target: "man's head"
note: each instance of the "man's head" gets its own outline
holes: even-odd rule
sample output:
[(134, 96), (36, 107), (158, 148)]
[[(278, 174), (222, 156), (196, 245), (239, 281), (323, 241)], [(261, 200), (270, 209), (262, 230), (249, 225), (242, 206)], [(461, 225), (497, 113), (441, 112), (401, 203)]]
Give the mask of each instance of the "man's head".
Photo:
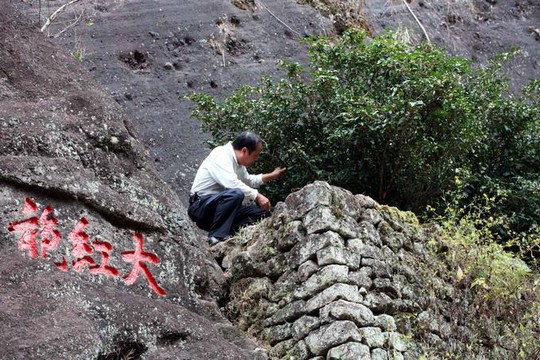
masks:
[(235, 151), (236, 157), (239, 164), (248, 167), (254, 164), (258, 159), (259, 155), (262, 150), (262, 141), (260, 137), (252, 132), (246, 131), (241, 133), (240, 133), (232, 143), (233, 148)]

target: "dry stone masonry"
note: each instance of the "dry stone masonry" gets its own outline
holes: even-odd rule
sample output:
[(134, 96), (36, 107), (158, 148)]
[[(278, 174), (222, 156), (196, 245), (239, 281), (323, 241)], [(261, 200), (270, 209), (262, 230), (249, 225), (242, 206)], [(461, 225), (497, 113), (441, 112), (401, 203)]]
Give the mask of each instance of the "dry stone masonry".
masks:
[(244, 229), (234, 238), (213, 248), (214, 256), (226, 271), (230, 285), (229, 300), (225, 307), (228, 316), (240, 330), (257, 339), (267, 349), (271, 359), (304, 360), (382, 360), (403, 359), (407, 360), (452, 358), (503, 359), (518, 358), (520, 348), (512, 336), (500, 336), (509, 332), (494, 319), (473, 314), (478, 304), (460, 289), (461, 285), (444, 260), (444, 250), (436, 245), (439, 232), (435, 226), (421, 226), (414, 214), (378, 204), (367, 196), (354, 194), (323, 182), (315, 182), (288, 196), (284, 202), (278, 204), (272, 216), (256, 225)]
[(424, 236), (416, 217), (412, 214), (378, 204), (368, 196), (356, 195), (323, 182), (316, 182), (288, 196), (285, 202), (278, 205), (272, 217), (256, 226), (247, 228), (235, 239), (237, 245), (223, 244), (213, 250), (230, 278), (230, 301), (227, 306), (230, 318), (244, 331), (263, 342), (268, 349), (272, 359), (348, 359), (352, 360), (417, 359), (422, 352), (421, 346), (412, 335), (411, 327), (416, 326), (416, 336), (422, 328), (428, 343), (440, 343), (443, 336), (447, 341), (451, 337), (446, 321), (436, 318), (430, 313), (418, 274), (413, 270), (414, 262), (427, 256)]
[(416, 295), (414, 275), (403, 261), (409, 252), (423, 251), (423, 240), (418, 229), (418, 223), (414, 215), (379, 205), (369, 197), (356, 195), (323, 182), (316, 182), (289, 196), (284, 203), (280, 203), (270, 219), (256, 227), (247, 228), (236, 241), (244, 245), (234, 249), (221, 250), (226, 255), (222, 262), (231, 278), (230, 302), (228, 306), (231, 316), (242, 330), (264, 342), (269, 348), (272, 357), (278, 359), (396, 359), (411, 358), (412, 343), (407, 334), (398, 331), (394, 314), (412, 313), (421, 309)]

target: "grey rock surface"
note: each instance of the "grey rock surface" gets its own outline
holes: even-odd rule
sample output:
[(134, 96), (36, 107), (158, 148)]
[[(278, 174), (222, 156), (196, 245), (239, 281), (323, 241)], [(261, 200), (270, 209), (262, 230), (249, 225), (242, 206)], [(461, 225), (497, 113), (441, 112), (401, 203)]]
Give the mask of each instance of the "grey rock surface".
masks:
[[(326, 33), (332, 28), (330, 22), (311, 7), (294, 1), (268, 0), (258, 2), (246, 0), (181, 0), (144, 0), (128, 1), (106, 0), (85, 0), (74, 4), (58, 16), (45, 31), (53, 37), (74, 21), (73, 11), (83, 17), (76, 25), (55, 39), (69, 54), (80, 55), (81, 63), (87, 70), (130, 116), (134, 130), (149, 151), (150, 158), (163, 178), (178, 194), (181, 201), (186, 205), (189, 191), (196, 169), (210, 150), (204, 143), (208, 136), (200, 131), (198, 121), (189, 115), (194, 104), (182, 97), (193, 92), (206, 92), (221, 98), (245, 84), (255, 84), (264, 74), (277, 79), (284, 74), (276, 65), (278, 60), (285, 59), (297, 62), (307, 62), (306, 46), (297, 41), (305, 36)], [(30, 0), (16, 3), (34, 23), (38, 22), (40, 10), (44, 19), (62, 4)]]
[(107, 359), (118, 358), (159, 359), (186, 358), (209, 359), (265, 359), (265, 353), (221, 315), (215, 300), (223, 295), (224, 277), (189, 221), (180, 199), (160, 177), (139, 140), (132, 135), (130, 121), (118, 103), (108, 96), (79, 64), (43, 35), (6, 1), (2, 1), (0, 16), (0, 182), (0, 339), (0, 359)]
[[(199, 130), (199, 124), (190, 114), (193, 104), (182, 97), (194, 91), (208, 93), (222, 99), (245, 84), (255, 84), (263, 74), (275, 79), (283, 75), (275, 64), (280, 59), (303, 63), (307, 61), (306, 48), (297, 39), (314, 34), (333, 34), (340, 28), (338, 16), (331, 16), (323, 10), (312, 8), (322, 6), (338, 8), (361, 19), (361, 23), (373, 36), (390, 28), (398, 29), (404, 39), (419, 41), (425, 38), (422, 30), (402, 1), (364, 0), (360, 1), (266, 0), (262, 1), (242, 0), (175, 1), (171, 0), (151, 1), (84, 0), (76, 3), (58, 16), (45, 31), (70, 54), (81, 59), (81, 63), (102, 86), (125, 110), (133, 122), (133, 129), (146, 147), (160, 174), (186, 205), (188, 192), (198, 165), (209, 151), (203, 141), (208, 137)], [(506, 71), (512, 81), (512, 89), (517, 91), (526, 83), (540, 75), (540, 32), (537, 21), (540, 16), (540, 3), (536, 1), (513, 0), (505, 1), (470, 0), (450, 2), (446, 0), (414, 0), (407, 3), (426, 31), (431, 41), (446, 48), (449, 52), (485, 64), (487, 59), (517, 46), (523, 52), (508, 64)], [(13, 4), (24, 10), (35, 25), (41, 17), (40, 26), (60, 6), (57, 1), (14, 0)], [(58, 36), (59, 32), (74, 22), (77, 15), (82, 20)]]
[[(204, 247), (203, 235), (192, 227), (185, 214), (186, 195), (199, 162), (208, 153), (198, 124), (189, 114), (191, 104), (182, 97), (193, 91), (204, 91), (223, 99), (242, 84), (254, 84), (261, 75), (281, 76), (275, 64), (278, 59), (306, 62), (305, 47), (296, 40), (306, 35), (331, 32), (331, 22), (311, 7), (292, 1), (134, 1), (100, 0), (80, 1), (60, 14), (45, 31), (61, 48), (55, 47), (35, 29), (61, 5), (56, 1), (0, 1), (0, 210), (2, 214), (0, 268), (0, 358), (108, 359), (123, 356), (153, 359), (259, 359), (267, 355), (238, 328), (257, 338), (270, 325), (280, 330), (271, 348), (275, 356), (324, 359), (314, 355), (304, 339), (331, 321), (333, 314), (322, 320), (315, 313), (336, 303), (352, 302), (370, 309), (373, 319), (353, 306), (350, 319), (337, 319), (354, 323), (362, 340), (318, 350), (336, 358), (362, 353), (368, 345), (372, 359), (415, 358), (415, 354), (392, 333), (402, 334), (412, 325), (395, 315), (423, 310), (424, 299), (416, 297), (421, 277), (405, 261), (411, 253), (425, 254), (425, 245), (397, 211), (386, 211), (368, 197), (319, 184), (293, 195), (277, 206), (271, 226), (251, 229), (240, 248), (229, 243), (214, 251), (221, 266), (228, 268), (234, 285), (230, 310), (236, 329), (222, 315), (215, 300), (225, 298), (226, 278)], [(499, 51), (518, 45), (524, 51), (506, 68), (516, 89), (539, 74), (538, 23), (540, 4), (535, 1), (436, 1), (410, 1), (432, 41), (446, 46), (450, 51), (482, 62)], [(373, 35), (392, 25), (406, 37), (419, 40), (423, 34), (402, 2), (361, 1), (363, 14)], [(21, 233), (9, 230), (9, 224), (35, 217), (40, 226), (56, 218), (61, 242), (55, 247), (49, 241), (55, 234), (41, 231), (37, 238), (48, 252), (48, 258), (30, 257), (27, 245), (19, 246)], [(96, 275), (73, 251), (70, 235), (84, 216), (95, 263), (104, 263), (107, 242), (113, 247), (108, 264), (118, 270), (119, 276)], [(159, 297), (142, 271), (131, 285), (121, 278), (130, 274), (133, 267), (120, 253), (135, 249), (134, 231), (142, 235), (145, 250), (157, 256), (161, 263), (148, 263), (148, 270), (168, 296)], [(444, 318), (426, 317), (422, 328), (428, 342), (447, 344), (452, 330)], [(339, 217), (327, 208), (337, 197), (347, 216)], [(34, 201), (37, 209), (31, 215), (23, 212), (26, 197)], [(295, 295), (299, 284), (310, 280), (310, 287)], [(263, 246), (252, 239), (272, 239), (272, 246)], [(348, 279), (326, 267), (348, 270)], [(339, 275), (334, 285), (321, 272)], [(55, 210), (45, 218), (39, 218), (48, 205)], [(12, 5), (26, 13), (28, 19), (12, 9)], [(371, 319), (360, 327), (361, 316)], [(458, 328), (466, 339), (467, 327)], [(509, 351), (498, 349), (506, 359)]]

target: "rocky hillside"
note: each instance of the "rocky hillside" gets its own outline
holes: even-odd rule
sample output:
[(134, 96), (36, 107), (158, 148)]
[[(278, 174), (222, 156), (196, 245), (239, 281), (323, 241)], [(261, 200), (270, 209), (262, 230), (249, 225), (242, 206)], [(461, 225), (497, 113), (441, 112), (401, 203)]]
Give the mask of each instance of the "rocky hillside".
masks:
[[(279, 204), (272, 219), (245, 232), (249, 250), (229, 244), (210, 254), (199, 231), (188, 221), (183, 204), (197, 165), (207, 151), (196, 121), (189, 114), (191, 104), (182, 96), (192, 91), (204, 91), (223, 97), (242, 84), (256, 82), (261, 75), (280, 76), (276, 59), (306, 62), (305, 48), (297, 38), (340, 31), (342, 24), (352, 19), (374, 34), (391, 25), (399, 28), (403, 36), (418, 40), (425, 36), (477, 61), (516, 44), (525, 49), (508, 70), (517, 86), (538, 75), (538, 23), (540, 5), (533, 1), (411, 1), (412, 14), (403, 2), (341, 2), (345, 20), (336, 18), (332, 1), (309, 1), (305, 5), (292, 1), (152, 1), (80, 0), (53, 17), (60, 1), (1, 1), (0, 24), (0, 206), (2, 225), (0, 229), (0, 331), (1, 359), (264, 359), (294, 354), (300, 358), (356, 359), (367, 354), (378, 359), (414, 355), (413, 347), (402, 342), (407, 323), (397, 321), (400, 313), (425, 310), (425, 302), (409, 293), (415, 276), (392, 261), (402, 252), (412, 252), (421, 241), (399, 224), (400, 214), (380, 212), (368, 197), (356, 197), (319, 183)], [(428, 311), (424, 317), (426, 338), (448, 340), (454, 335), (440, 331), (441, 322), (432, 322)], [(345, 204), (329, 204), (333, 193), (344, 195)], [(325, 220), (326, 213), (339, 214), (342, 221)], [(235, 280), (230, 297), (227, 292), (228, 278)], [(503, 354), (513, 354), (511, 346), (497, 348)], [(343, 256), (344, 249), (354, 255), (349, 259)], [(379, 259), (388, 256), (390, 264)]]
[(193, 358), (200, 359), (257, 359), (257, 345), (237, 331), (220, 313), (215, 302), (224, 285), (220, 271), (192, 228), (179, 198), (159, 176), (141, 144), (132, 134), (129, 121), (119, 104), (106, 94), (82, 67), (29, 24), (27, 19), (4, 2), (0, 18), (0, 205), (2, 224), (0, 231), (0, 334), (1, 359), (96, 359), (139, 358), (142, 353), (149, 359)]
[[(200, 133), (198, 123), (190, 114), (193, 104), (182, 97), (194, 91), (209, 93), (220, 98), (229, 95), (243, 84), (255, 84), (263, 74), (275, 78), (283, 74), (275, 67), (278, 59), (306, 62), (305, 47), (297, 41), (304, 36), (320, 34), (332, 35), (342, 30), (344, 25), (360, 26), (375, 35), (390, 27), (398, 30), (404, 39), (419, 41), (425, 38), (448, 49), (450, 53), (461, 55), (481, 64), (499, 52), (519, 46), (523, 53), (508, 65), (507, 71), (513, 80), (514, 91), (540, 75), (540, 3), (535, 0), (469, 0), (459, 1), (437, 0), (409, 0), (407, 9), (404, 0), (381, 1), (377, 0), (271, 0), (147, 1), (80, 0), (58, 15), (44, 31), (69, 54), (80, 60), (83, 66), (122, 107), (130, 117), (135, 129), (162, 177), (186, 204), (187, 196), (196, 168), (208, 151), (204, 144), (205, 135)], [(61, 6), (60, 1), (12, 1), (36, 24), (42, 26), (50, 15)]]

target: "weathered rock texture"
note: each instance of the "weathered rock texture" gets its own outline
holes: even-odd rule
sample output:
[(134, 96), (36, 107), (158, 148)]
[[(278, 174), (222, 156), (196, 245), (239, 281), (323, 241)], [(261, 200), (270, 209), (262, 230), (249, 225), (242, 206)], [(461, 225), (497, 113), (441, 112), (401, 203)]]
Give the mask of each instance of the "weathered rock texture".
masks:
[(258, 358), (257, 345), (238, 331), (219, 313), (215, 301), (222, 291), (223, 277), (194, 230), (179, 199), (157, 174), (140, 143), (131, 133), (128, 119), (115, 101), (101, 91), (75, 60), (66, 55), (33, 27), (5, 1), (0, 2), (0, 28), (0, 359), (251, 359)]
[[(439, 264), (428, 250), (424, 233), (414, 214), (379, 205), (368, 197), (351, 193), (323, 182), (316, 182), (287, 197), (286, 201), (278, 206), (272, 217), (246, 230), (229, 244), (221, 244), (214, 250), (230, 277), (231, 284), (229, 314), (239, 328), (264, 342), (270, 350), (272, 357), (278, 359), (419, 359), (424, 353), (424, 345), (435, 346), (455, 354), (464, 354), (470, 342), (471, 330), (451, 313), (453, 297), (451, 284), (436, 277)], [(510, 358), (515, 355), (499, 346), (496, 341), (478, 351), (489, 358)], [(429, 270), (423, 273), (416, 268), (419, 261)], [(449, 309), (442, 317), (435, 307)], [(462, 307), (467, 308), (466, 299), (459, 299)]]
[[(197, 166), (205, 154), (197, 122), (189, 116), (190, 102), (178, 99), (192, 91), (205, 91), (222, 98), (244, 83), (254, 84), (260, 75), (281, 76), (274, 63), (278, 59), (306, 62), (306, 54), (297, 37), (330, 31), (329, 21), (310, 7), (292, 0), (238, 1), (81, 0), (60, 15), (49, 28), (51, 35), (67, 30), (55, 40), (64, 48), (60, 50), (36, 31), (38, 13), (42, 21), (61, 5), (56, 1), (0, 1), (0, 290), (0, 359), (256, 359), (261, 355), (254, 344), (220, 315), (214, 300), (222, 296), (223, 278), (186, 218), (178, 197), (168, 186), (185, 195)], [(414, 320), (432, 342), (450, 341), (449, 330), (460, 331), (466, 344), (467, 330), (449, 328), (446, 320), (423, 305), (407, 256), (421, 251), (422, 241), (408, 236), (409, 229), (366, 198), (318, 184), (288, 199), (270, 220), (244, 233), (250, 249), (220, 258), (234, 279), (229, 310), (240, 326), (270, 345), (277, 356), (294, 352), (337, 359), (370, 357), (380, 359), (414, 354), (415, 343), (402, 341), (409, 323), (395, 313), (399, 309)], [(448, 45), (453, 52), (480, 60), (517, 42), (525, 51), (511, 71), (520, 84), (538, 74), (538, 1), (412, 1), (410, 2), (434, 42)], [(113, 246), (108, 265), (119, 270), (119, 277), (93, 274), (87, 265), (76, 271), (70, 234), (83, 216), (88, 222), (89, 245), (106, 242)], [(383, 2), (373, 0), (350, 3), (363, 6), (368, 25), (378, 32), (388, 25), (400, 27), (403, 34), (421, 38), (418, 26), (401, 1)], [(9, 231), (9, 224), (41, 215), (50, 204), (61, 241), (54, 250), (43, 230), (53, 219), (37, 219), (41, 232), (37, 234), (38, 258), (30, 257), (18, 231)], [(157, 296), (142, 272), (132, 285), (122, 280), (133, 268), (120, 254), (135, 249), (133, 230), (141, 233), (145, 250), (158, 256), (160, 264), (147, 263), (148, 269), (168, 297)], [(32, 21), (28, 21), (12, 10), (11, 4), (27, 9)], [(36, 202), (36, 212), (23, 212), (26, 197)], [(334, 207), (323, 201), (342, 198), (356, 200)], [(150, 157), (136, 139), (129, 120), (150, 152)], [(92, 259), (101, 264), (105, 255), (93, 248)], [(66, 273), (54, 266), (65, 258)], [(48, 258), (41, 257), (41, 244), (46, 244)], [(83, 20), (67, 28), (79, 15)], [(81, 59), (86, 73), (73, 58)], [(155, 165), (167, 184), (156, 174)], [(90, 77), (101, 83), (102, 91)]]
[[(278, 79), (284, 72), (276, 67), (276, 61), (285, 58), (295, 62), (305, 62), (307, 57), (305, 46), (297, 40), (305, 36), (321, 34), (330, 29), (329, 22), (308, 5), (299, 5), (293, 0), (267, 0), (259, 2), (252, 0), (161, 0), (157, 2), (153, 0), (120, 1), (116, 0), (84, 0), (70, 6), (54, 20), (45, 33), (55, 35), (74, 20), (73, 12), (83, 17), (78, 24), (55, 39), (69, 53), (80, 55), (81, 63), (128, 114), (163, 179), (180, 195), (180, 199), (186, 203), (192, 180), (199, 165), (209, 151), (203, 144), (207, 136), (199, 131), (200, 124), (190, 113), (194, 103), (182, 97), (194, 91), (204, 91), (220, 97), (228, 95), (244, 84), (255, 84), (264, 74)], [(14, 1), (36, 24), (41, 5), (42, 22), (60, 6), (57, 1)]]
[[(205, 134), (199, 132), (199, 123), (189, 114), (194, 104), (182, 97), (194, 91), (208, 93), (221, 99), (245, 84), (255, 85), (261, 76), (282, 77), (284, 72), (275, 65), (279, 59), (303, 63), (307, 61), (306, 48), (297, 40), (304, 36), (333, 33), (331, 22), (337, 25), (339, 16), (333, 15), (331, 21), (323, 15), (329, 15), (328, 10), (341, 9), (344, 17), (357, 16), (375, 36), (389, 28), (399, 29), (404, 39), (423, 39), (422, 31), (401, 0), (388, 1), (376, 0), (181, 0), (136, 0), (130, 1), (108, 0), (84, 0), (71, 5), (53, 21), (45, 33), (56, 35), (79, 16), (83, 19), (54, 39), (66, 52), (80, 55), (82, 65), (125, 110), (164, 180), (187, 202), (187, 195), (198, 166), (209, 150), (204, 147)], [(519, 89), (526, 83), (540, 75), (540, 31), (538, 23), (540, 16), (540, 2), (536, 0), (413, 0), (407, 2), (435, 44), (444, 46), (451, 52), (485, 64), (487, 58), (516, 46), (522, 48), (522, 53), (506, 67), (515, 89)], [(41, 25), (60, 5), (58, 1), (13, 0), (37, 25), (41, 13)]]

